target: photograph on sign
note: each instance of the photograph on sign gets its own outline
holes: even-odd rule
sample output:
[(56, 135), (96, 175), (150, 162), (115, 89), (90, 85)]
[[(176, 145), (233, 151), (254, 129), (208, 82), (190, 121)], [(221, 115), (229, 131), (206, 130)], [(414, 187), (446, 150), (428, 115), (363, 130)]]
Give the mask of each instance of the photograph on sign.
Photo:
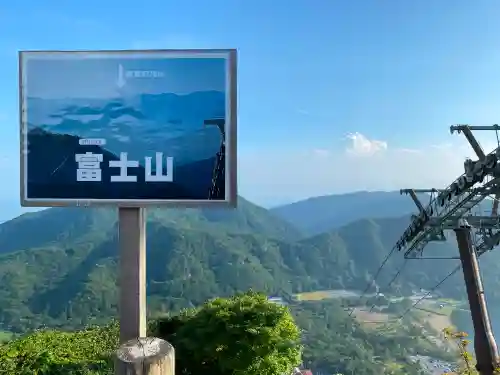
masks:
[(170, 203), (186, 204), (206, 202), (235, 204), (236, 196), (236, 50), (165, 51), (20, 52), (21, 159), (21, 202), (23, 206), (49, 206), (106, 204), (139, 205)]

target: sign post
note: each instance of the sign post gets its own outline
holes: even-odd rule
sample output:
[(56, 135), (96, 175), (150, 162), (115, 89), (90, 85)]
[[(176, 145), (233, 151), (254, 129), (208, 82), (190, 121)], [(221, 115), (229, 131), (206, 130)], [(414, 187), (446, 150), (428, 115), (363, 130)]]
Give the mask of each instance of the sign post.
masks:
[(119, 257), (120, 269), (119, 273), (120, 297), (120, 342), (122, 343), (132, 339), (146, 337), (146, 243), (145, 208), (129, 208), (119, 207)]
[(145, 208), (153, 206), (197, 207), (218, 206), (235, 207), (237, 198), (236, 173), (236, 50), (149, 50), (145, 51), (21, 51), (19, 57), (20, 78), (21, 160), (21, 205), (25, 207), (86, 206), (108, 206), (118, 208), (119, 226), (120, 342), (146, 336), (146, 249)]

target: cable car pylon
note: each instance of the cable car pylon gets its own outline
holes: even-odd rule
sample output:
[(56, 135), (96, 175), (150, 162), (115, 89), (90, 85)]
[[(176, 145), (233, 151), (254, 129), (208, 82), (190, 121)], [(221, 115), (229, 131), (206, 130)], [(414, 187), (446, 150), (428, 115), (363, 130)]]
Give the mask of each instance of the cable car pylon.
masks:
[(209, 191), (208, 198), (209, 200), (218, 199), (224, 199), (225, 195), (225, 163), (226, 159), (225, 150), (225, 118), (214, 118), (212, 119), (208, 119), (204, 121), (204, 125), (209, 126), (214, 126), (214, 125), (218, 127), (221, 135), (221, 142), (219, 150), (216, 155), (216, 159), (212, 175), (212, 183)]
[[(495, 150), (486, 154), (472, 133), (473, 130), (500, 130), (500, 125), (486, 126), (461, 125), (450, 126), (450, 133), (463, 133), (479, 160), (466, 159), (464, 166), (465, 172), (443, 190), (432, 189), (428, 190), (406, 189), (401, 190), (401, 194), (410, 194), (419, 211), (417, 215), (413, 215), (411, 223), (396, 244), (397, 251), (403, 251), (406, 259), (422, 259), (423, 249), (430, 241), (445, 241), (444, 230), (451, 230), (455, 232), (474, 329), (474, 346), (477, 362), (477, 369), (481, 375), (493, 375), (499, 364), (498, 350), (491, 326), (479, 269), (478, 257), (500, 244), (500, 222), (497, 214), (500, 191), (500, 140)], [(490, 213), (486, 215), (472, 215), (471, 210), (490, 196), (494, 196)], [(430, 193), (430, 201), (427, 207), (423, 207), (416, 194), (417, 192)]]

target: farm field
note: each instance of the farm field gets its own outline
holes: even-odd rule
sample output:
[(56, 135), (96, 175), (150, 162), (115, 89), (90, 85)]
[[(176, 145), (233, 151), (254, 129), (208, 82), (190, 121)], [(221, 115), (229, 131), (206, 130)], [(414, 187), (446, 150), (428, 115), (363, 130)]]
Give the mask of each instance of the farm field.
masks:
[(317, 291), (313, 292), (309, 292), (301, 293), (295, 295), (298, 301), (319, 301), (332, 298), (330, 293), (328, 292), (330, 291)]
[[(310, 292), (298, 293), (293, 296), (299, 301), (319, 301), (327, 299), (344, 298), (354, 298), (360, 295), (358, 292), (340, 289), (338, 290), (322, 290)], [(369, 297), (373, 294), (367, 294), (366, 297)]]
[(460, 306), (463, 306), (463, 303), (459, 301), (438, 299), (440, 300), (427, 300), (422, 302), (418, 311), (419, 319), (423, 322), (425, 322), (430, 325), (434, 331), (441, 332), (445, 329), (453, 326), (451, 319), (451, 313)]
[(360, 309), (356, 309), (354, 316), (359, 323), (363, 325), (370, 326), (374, 327), (388, 322), (393, 316), (389, 314), (377, 312), (371, 312), (368, 310)]
[[(443, 298), (423, 299), (414, 309), (419, 321), (423, 323), (426, 322), (437, 332), (442, 332), (443, 329), (452, 326), (450, 316), (453, 310), (458, 309), (466, 309), (466, 304), (462, 301)], [(296, 301), (319, 301), (338, 298), (358, 297), (359, 293), (353, 291), (343, 290), (322, 290), (318, 291), (300, 293), (295, 295)], [(371, 312), (366, 308), (360, 306), (356, 310), (354, 316), (360, 323), (366, 326), (376, 327), (398, 317), (393, 315), (376, 311)], [(387, 296), (392, 302), (399, 302), (402, 298), (392, 298)], [(407, 297), (415, 301), (420, 299), (418, 295)], [(373, 294), (364, 296), (367, 297), (373, 296)]]

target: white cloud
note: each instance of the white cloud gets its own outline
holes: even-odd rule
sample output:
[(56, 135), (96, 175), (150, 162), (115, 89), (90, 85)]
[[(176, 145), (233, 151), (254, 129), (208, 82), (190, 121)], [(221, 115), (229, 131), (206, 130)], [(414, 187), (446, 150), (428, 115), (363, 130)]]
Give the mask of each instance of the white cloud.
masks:
[(368, 156), (376, 154), (387, 150), (387, 142), (378, 140), (371, 140), (359, 132), (347, 134), (347, 139), (351, 140), (351, 144), (348, 146), (347, 151), (349, 154), (359, 156)]
[[(345, 149), (321, 149), (260, 152), (253, 154), (239, 154), (239, 178), (240, 194), (257, 203), (265, 205), (275, 205), (314, 196), (364, 190), (372, 191), (379, 190), (398, 190), (402, 188), (441, 188), (447, 186), (457, 177), (463, 173), (463, 164), (466, 157), (475, 158), (472, 150), (463, 137), (453, 136), (451, 142), (439, 145), (431, 144), (419, 148), (391, 147), (386, 141), (370, 139), (361, 133), (352, 133), (346, 140)], [(496, 148), (496, 140), (492, 139), (481, 142), (487, 153)]]

